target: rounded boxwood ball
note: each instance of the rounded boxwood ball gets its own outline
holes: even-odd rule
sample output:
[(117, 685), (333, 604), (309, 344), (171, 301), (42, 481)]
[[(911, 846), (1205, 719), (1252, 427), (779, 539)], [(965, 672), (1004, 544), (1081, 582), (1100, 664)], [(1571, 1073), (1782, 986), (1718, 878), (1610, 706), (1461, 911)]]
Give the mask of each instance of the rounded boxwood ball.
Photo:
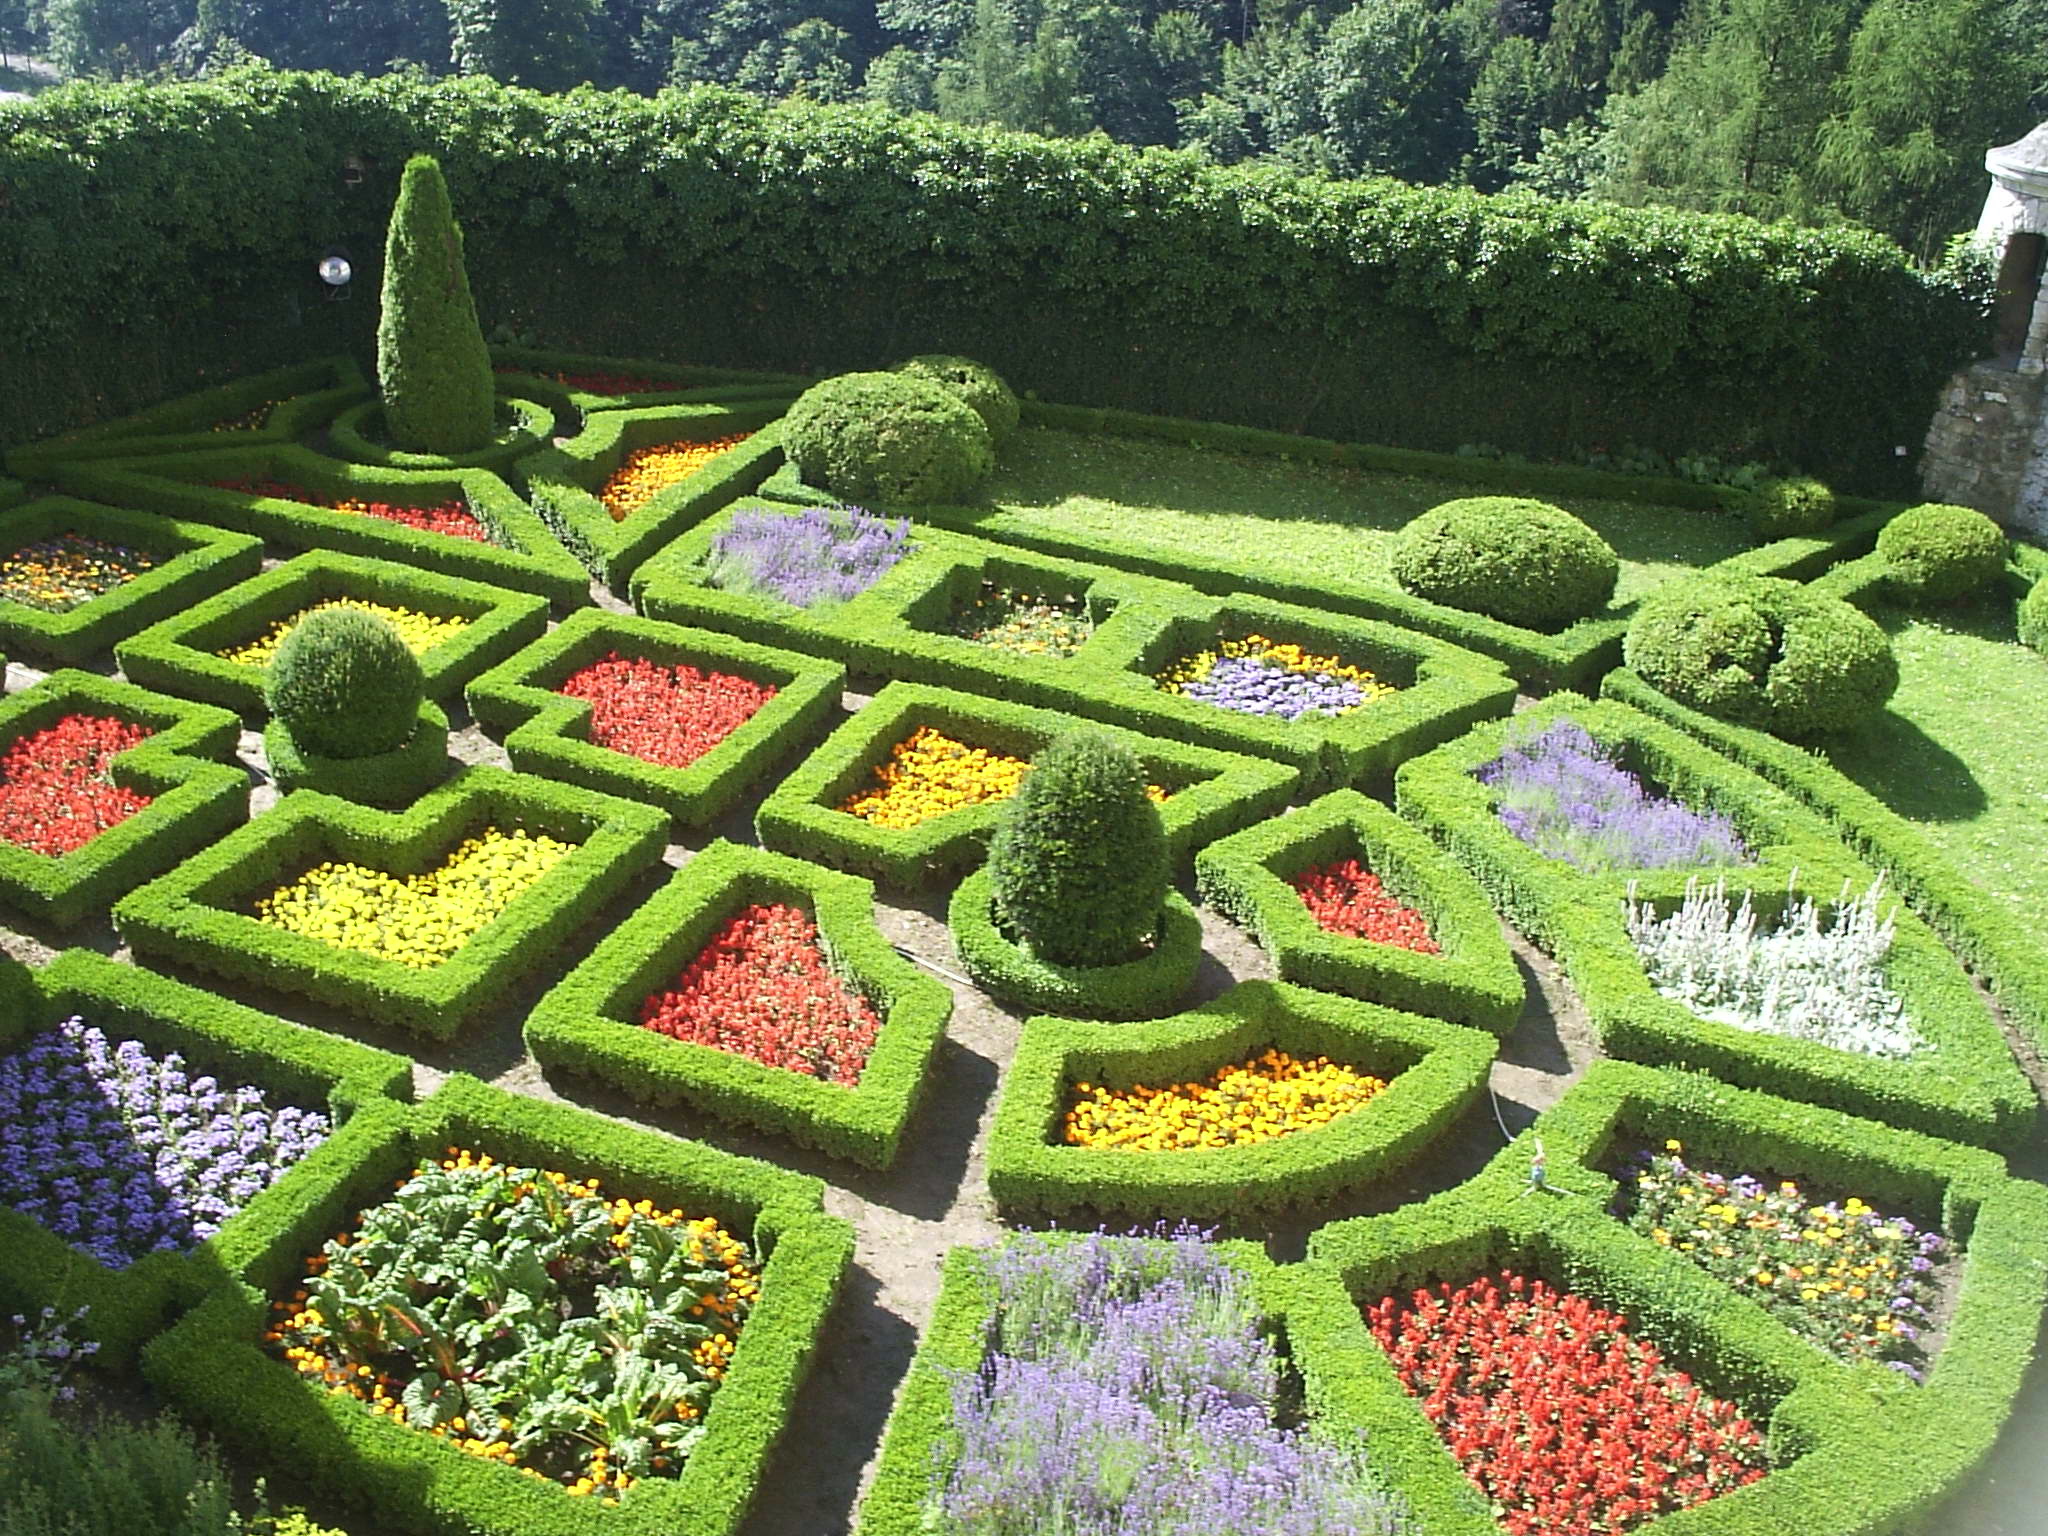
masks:
[(952, 355), (930, 354), (913, 357), (895, 366), (894, 372), (927, 379), (953, 392), (982, 418), (997, 446), (1018, 427), (1022, 413), (1015, 393), (991, 367), (972, 359)]
[(2007, 553), (2006, 536), (1996, 523), (1980, 511), (1958, 505), (1927, 503), (1908, 508), (1891, 519), (1880, 532), (1876, 549), (1885, 561), (1887, 584), (1895, 595), (1910, 603), (1939, 603), (1952, 601), (1984, 589), (2002, 577)]
[(980, 416), (947, 387), (910, 374), (871, 372), (842, 375), (819, 383), (800, 396), (783, 419), (784, 448), (806, 481), (845, 499), (866, 503), (959, 501), (994, 468), (990, 432)]
[(1768, 479), (1742, 496), (1741, 505), (1756, 536), (1763, 542), (1818, 533), (1834, 523), (1837, 509), (1833, 491), (1817, 478), (1795, 476)]
[(1542, 631), (1559, 628), (1599, 611), (1611, 600), (1619, 572), (1618, 558), (1603, 538), (1566, 510), (1534, 499), (1493, 496), (1447, 501), (1414, 518), (1396, 537), (1391, 570), (1400, 586), (1414, 596)]
[(2018, 637), (2023, 644), (2040, 652), (2048, 653), (2048, 580), (2034, 584), (2018, 605), (2017, 618)]
[(1706, 574), (1667, 585), (1645, 600), (1625, 635), (1625, 663), (1665, 694), (1709, 714), (1794, 739), (1849, 728), (1883, 709), (1898, 684), (1899, 672), (1890, 642), (1877, 623), (1845, 600), (1811, 593), (1794, 582), (1766, 577)]
[(266, 674), (266, 705), (301, 751), (334, 758), (357, 758), (391, 751), (403, 745), (413, 733), (424, 691), (420, 664), (394, 628), (380, 617), (358, 609), (335, 607), (316, 610), (298, 623), (281, 641)]

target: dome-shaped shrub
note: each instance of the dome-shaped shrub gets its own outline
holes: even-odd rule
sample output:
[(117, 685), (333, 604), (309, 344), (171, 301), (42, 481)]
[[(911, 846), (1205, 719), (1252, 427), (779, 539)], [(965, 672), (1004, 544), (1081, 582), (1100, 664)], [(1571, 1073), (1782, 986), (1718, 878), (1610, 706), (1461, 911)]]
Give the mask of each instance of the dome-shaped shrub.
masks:
[(2040, 652), (2048, 653), (2048, 581), (2041, 581), (2032, 586), (2018, 606), (2017, 617), (2018, 637), (2022, 643)]
[(840, 497), (861, 502), (941, 502), (962, 500), (994, 467), (990, 433), (980, 416), (948, 388), (915, 375), (872, 372), (841, 375), (811, 387), (795, 402), (783, 420), (784, 447), (806, 481)]
[(1708, 574), (1667, 585), (1645, 600), (1626, 634), (1625, 662), (1663, 692), (1701, 711), (1790, 738), (1848, 728), (1884, 708), (1900, 677), (1889, 640), (1876, 623), (1845, 600), (1812, 594), (1793, 582), (1773, 578)]
[(1757, 538), (1763, 542), (1817, 533), (1834, 524), (1836, 513), (1834, 493), (1824, 482), (1808, 477), (1770, 478), (1743, 495), (1740, 504)]
[(1958, 505), (1926, 503), (1906, 509), (1891, 519), (1880, 532), (1876, 549), (1885, 560), (1887, 584), (1894, 594), (1907, 602), (1926, 604), (1953, 601), (1988, 587), (2002, 577), (2007, 551), (2006, 536), (1996, 523), (1980, 511)]
[(1566, 510), (1534, 499), (1477, 496), (1443, 503), (1413, 519), (1397, 536), (1391, 571), (1402, 588), (1416, 596), (1530, 628), (1555, 630), (1598, 611), (1611, 599), (1620, 568), (1616, 554), (1598, 534)]
[(950, 355), (930, 354), (911, 358), (897, 365), (893, 372), (927, 379), (953, 392), (982, 418), (997, 446), (1017, 429), (1021, 414), (1016, 394), (991, 367), (968, 358)]
[(301, 751), (334, 758), (359, 758), (396, 750), (413, 735), (423, 695), (423, 680), (418, 661), (394, 628), (378, 616), (357, 609), (338, 607), (317, 610), (298, 623), (281, 641), (264, 682), (267, 706)]
[(1096, 731), (1064, 735), (1039, 753), (1016, 795), (1006, 805), (990, 844), (991, 909), (999, 924), (1040, 959), (1064, 966), (1107, 966), (1129, 961), (1158, 927), (1169, 884), (1169, 862), (1160, 810), (1147, 796), (1143, 768), (1127, 746)]

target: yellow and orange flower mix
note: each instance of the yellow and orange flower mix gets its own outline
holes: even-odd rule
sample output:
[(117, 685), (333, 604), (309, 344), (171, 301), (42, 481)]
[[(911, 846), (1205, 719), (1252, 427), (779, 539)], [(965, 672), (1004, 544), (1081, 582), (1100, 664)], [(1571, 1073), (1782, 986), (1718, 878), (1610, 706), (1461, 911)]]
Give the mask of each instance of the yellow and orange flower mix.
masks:
[(1258, 1057), (1219, 1068), (1205, 1082), (1186, 1082), (1160, 1087), (1141, 1085), (1121, 1090), (1080, 1082), (1064, 1118), (1064, 1140), (1070, 1145), (1143, 1151), (1171, 1151), (1251, 1145), (1318, 1128), (1369, 1102), (1387, 1086), (1384, 1081), (1323, 1057), (1304, 1059), (1270, 1048)]
[(741, 433), (703, 441), (679, 441), (632, 450), (597, 495), (614, 521), (623, 522), (663, 491), (700, 470), (713, 459), (744, 442), (752, 434)]
[[(880, 827), (901, 831), (948, 812), (1005, 800), (1014, 795), (1031, 767), (1026, 760), (964, 743), (929, 726), (921, 726), (892, 748), (889, 759), (873, 767), (878, 786), (856, 792), (841, 802), (837, 809)], [(1147, 796), (1157, 804), (1167, 800), (1166, 790), (1157, 785), (1147, 785)]]

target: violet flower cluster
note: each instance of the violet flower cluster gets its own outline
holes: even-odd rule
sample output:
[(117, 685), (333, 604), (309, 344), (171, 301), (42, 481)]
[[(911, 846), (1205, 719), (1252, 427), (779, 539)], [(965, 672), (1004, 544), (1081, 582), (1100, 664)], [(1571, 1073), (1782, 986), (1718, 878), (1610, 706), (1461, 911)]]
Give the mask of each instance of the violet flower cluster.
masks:
[(207, 1238), (327, 1137), (332, 1129), (326, 1115), (289, 1106), (271, 1109), (260, 1088), (221, 1086), (212, 1076), (193, 1076), (175, 1051), (157, 1059), (133, 1039), (111, 1046), (102, 1031), (73, 1018), (0, 1060), (0, 1199), (111, 1269), (122, 1269), (152, 1251), (186, 1252)]
[(1560, 716), (1539, 733), (1511, 741), (1499, 759), (1478, 771), (1479, 780), (1497, 792), (1497, 815), (1516, 836), (1544, 854), (1591, 872), (1696, 865), (1743, 865), (1753, 861), (1729, 818), (1715, 812), (1698, 812), (1675, 800), (1652, 793), (1579, 723)]
[(1401, 1505), (1368, 1471), (1362, 1447), (1277, 1423), (1281, 1371), (1245, 1279), (1190, 1228), (1168, 1236), (1049, 1239), (1047, 1234), (1022, 1234), (990, 1257), (999, 1316), (987, 1360), (954, 1383), (955, 1457), (935, 1500), (935, 1530), (951, 1536), (1211, 1536), (1217, 1532), (1257, 1532), (1264, 1536), (1394, 1536), (1414, 1530)]
[(741, 509), (712, 543), (705, 565), (710, 585), (740, 594), (775, 598), (803, 609), (849, 600), (870, 588), (911, 548), (909, 520), (891, 520), (855, 507), (811, 507), (796, 513)]
[(1296, 643), (1275, 642), (1257, 634), (1225, 641), (1184, 658), (1155, 678), (1161, 689), (1241, 713), (1276, 718), (1292, 723), (1305, 715), (1337, 717), (1395, 691), (1367, 669), (1342, 662), (1338, 657), (1313, 654)]

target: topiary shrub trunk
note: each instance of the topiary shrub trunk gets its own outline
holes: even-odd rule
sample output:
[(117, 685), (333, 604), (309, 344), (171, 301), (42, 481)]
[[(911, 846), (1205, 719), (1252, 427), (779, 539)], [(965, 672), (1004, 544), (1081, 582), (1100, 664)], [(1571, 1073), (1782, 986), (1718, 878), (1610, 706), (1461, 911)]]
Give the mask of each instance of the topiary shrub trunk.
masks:
[(399, 447), (414, 452), (450, 455), (470, 453), (488, 444), (495, 430), (495, 380), (466, 275), (460, 230), (455, 221), (445, 180), (437, 161), (422, 154), (407, 162), (389, 228), (378, 334), (378, 372), (386, 429)]

